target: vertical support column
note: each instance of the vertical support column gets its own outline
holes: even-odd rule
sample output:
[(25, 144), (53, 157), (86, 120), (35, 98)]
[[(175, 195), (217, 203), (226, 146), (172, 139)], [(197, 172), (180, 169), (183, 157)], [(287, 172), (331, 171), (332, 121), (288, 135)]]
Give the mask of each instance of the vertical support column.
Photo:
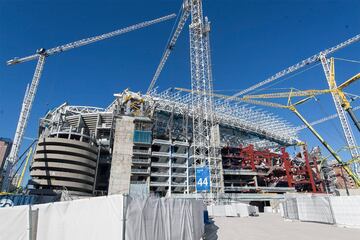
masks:
[(223, 169), (222, 166), (221, 145), (220, 138), (220, 131), (219, 126), (218, 124), (211, 126), (210, 133), (210, 145), (212, 146), (211, 151), (212, 151), (210, 155), (210, 171), (211, 184), (216, 184), (215, 189), (215, 194), (218, 193), (224, 193)]
[(254, 156), (255, 158), (254, 153), (254, 147), (253, 145), (249, 145), (249, 152), (248, 152), (249, 154), (250, 162), (252, 170), (252, 171), (256, 171), (255, 164), (254, 160), (255, 162)]
[(289, 160), (289, 156), (287, 152), (286, 153), (284, 146), (282, 149), (281, 147), (282, 158), (286, 172), (287, 179), (288, 185), (288, 187), (293, 187), (293, 177), (291, 173), (291, 164)]
[(314, 180), (313, 173), (312, 175), (312, 170), (309, 162), (308, 153), (306, 145), (303, 145), (303, 154), (304, 158), (307, 171), (308, 175), (309, 175), (310, 183), (312, 188), (312, 192), (316, 193), (317, 192), (316, 187)]
[(311, 160), (313, 160), (313, 163), (316, 170), (316, 175), (317, 179), (318, 179), (321, 180), (321, 182), (323, 182), (318, 186), (320, 187), (320, 191), (323, 192), (325, 191), (325, 188), (324, 181), (320, 179), (322, 178), (321, 177), (317, 162), (317, 158), (315, 157)]
[(134, 118), (126, 116), (122, 116), (121, 118), (117, 118), (116, 121), (113, 149), (109, 183), (108, 194), (129, 194), (130, 190), (130, 186), (131, 170), (133, 150), (134, 125)]

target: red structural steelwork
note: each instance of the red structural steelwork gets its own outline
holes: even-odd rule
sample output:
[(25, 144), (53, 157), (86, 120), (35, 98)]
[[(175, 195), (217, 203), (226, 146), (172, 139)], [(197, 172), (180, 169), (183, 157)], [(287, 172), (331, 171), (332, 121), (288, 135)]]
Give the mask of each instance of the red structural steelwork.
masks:
[(322, 182), (320, 178), (319, 170), (317, 164), (317, 159), (309, 155), (306, 146), (303, 147), (302, 152), (291, 158), (284, 148), (280, 148), (280, 152), (273, 152), (269, 150), (257, 150), (251, 145), (245, 147), (241, 146), (235, 147), (226, 147), (222, 149), (222, 154), (224, 174), (224, 178), (225, 190), (236, 192), (237, 191), (254, 191), (254, 189), (271, 189), (272, 192), (276, 192), (276, 187), (295, 187), (296, 191), (323, 192)]

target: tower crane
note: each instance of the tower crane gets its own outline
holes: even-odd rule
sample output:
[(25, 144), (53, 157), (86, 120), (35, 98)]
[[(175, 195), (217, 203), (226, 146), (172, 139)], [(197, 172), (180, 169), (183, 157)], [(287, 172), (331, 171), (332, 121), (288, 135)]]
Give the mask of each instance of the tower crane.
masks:
[[(349, 150), (351, 155), (353, 159), (359, 158), (359, 152), (357, 148), (357, 144), (351, 128), (349, 125), (347, 117), (342, 106), (342, 104), (345, 108), (344, 99), (348, 103), (345, 96), (342, 91), (343, 87), (351, 83), (350, 79), (347, 83), (340, 88), (340, 91), (332, 91), (331, 93), (340, 121)], [(330, 90), (338, 89), (337, 84), (335, 80), (335, 75), (334, 58), (330, 58), (330, 67), (329, 62), (324, 53), (320, 53), (320, 58), (323, 68)], [(359, 164), (357, 163), (352, 165), (357, 175), (360, 176), (360, 171)], [(355, 115), (353, 115), (355, 124), (357, 124), (357, 121)], [(354, 78), (353, 82), (354, 81), (359, 78)], [(349, 110), (349, 107), (346, 108)]]
[(219, 158), (219, 152), (214, 141), (211, 140), (215, 130), (213, 107), (213, 102), (211, 94), (213, 89), (212, 80), (210, 41), (209, 32), (210, 34), (210, 23), (207, 17), (203, 17), (202, 0), (183, 0), (181, 17), (171, 38), (167, 45), (147, 91), (147, 94), (151, 94), (157, 80), (171, 52), (174, 48), (177, 39), (189, 16), (191, 16), (191, 21), (189, 26), (190, 44), (190, 57), (191, 87), (194, 92), (205, 92), (210, 94), (206, 95), (192, 94), (192, 112), (197, 113), (193, 115), (193, 125), (192, 148), (195, 167), (200, 167), (205, 166), (209, 167), (210, 177), (210, 189), (211, 195), (216, 197), (218, 192), (221, 191), (220, 187), (221, 183)]
[[(220, 98), (227, 100), (231, 99), (231, 101), (238, 101), (258, 105), (270, 107), (286, 109), (291, 110), (307, 127), (322, 144), (330, 153), (334, 158), (344, 169), (349, 175), (353, 179), (357, 186), (360, 186), (360, 180), (359, 176), (352, 171), (348, 164), (342, 161), (340, 157), (337, 153), (324, 139), (311, 125), (302, 115), (297, 109), (296, 106), (301, 104), (307, 101), (313, 97), (311, 96), (303, 99), (293, 104), (290, 102), (286, 105), (281, 104), (277, 103), (250, 99), (243, 98), (212, 93), (211, 95), (215, 97)], [(192, 90), (181, 88), (175, 88), (178, 90), (188, 92), (192, 92)], [(200, 92), (195, 93), (198, 94), (205, 95), (209, 93)], [(303, 143), (299, 142), (299, 146)]]
[[(358, 73), (337, 87), (332, 89), (316, 90), (316, 89), (300, 91), (294, 91), (292, 90), (288, 92), (272, 93), (265, 94), (249, 95), (245, 95), (243, 99), (272, 98), (287, 98), (289, 99), (293, 97), (315, 96), (327, 93), (334, 93), (339, 96), (340, 104), (343, 109), (348, 112), (356, 127), (360, 132), (360, 123), (354, 112), (359, 108), (353, 109), (349, 101), (347, 100), (346, 95), (343, 90), (348, 86), (356, 81), (360, 79), (360, 73)], [(334, 118), (339, 115), (337, 114), (328, 117), (330, 117), (330, 119)], [(332, 60), (333, 62), (333, 57)]]
[(33, 103), (37, 90), (43, 69), (46, 57), (59, 53), (83, 46), (113, 37), (145, 27), (168, 20), (175, 17), (174, 13), (169, 15), (152, 20), (140, 23), (124, 28), (100, 35), (83, 39), (46, 50), (43, 48), (39, 49), (35, 54), (25, 57), (12, 59), (7, 61), (7, 65), (13, 65), (37, 59), (37, 63), (30, 87), (28, 93), (24, 99), (14, 138), (11, 150), (6, 162), (5, 173), (3, 185), (3, 190), (7, 192), (9, 185), (9, 176), (13, 164), (17, 158), (21, 143), (24, 136), (25, 130)]
[(158, 79), (165, 64), (167, 60), (175, 46), (177, 40), (188, 18), (190, 14), (190, 5), (188, 2), (188, 0), (184, 0), (181, 9), (180, 20), (179, 20), (175, 30), (169, 42), (167, 43), (166, 47), (159, 64), (157, 68), (149, 86), (147, 90), (147, 95), (150, 94), (154, 87), (156, 83), (157, 79)]
[(272, 82), (280, 78), (297, 71), (302, 68), (310, 65), (321, 60), (321, 56), (327, 56), (331, 54), (360, 40), (360, 34), (357, 34), (357, 35), (333, 47), (329, 48), (306, 59), (289, 67), (262, 81), (254, 85), (235, 94), (231, 97), (229, 99), (231, 101), (232, 97), (236, 97), (244, 94), (254, 90), (262, 86)]
[[(208, 19), (203, 17), (202, 4), (202, 0), (190, 0), (191, 22), (189, 26), (190, 44), (190, 60), (191, 76), (192, 102), (193, 122), (193, 140), (192, 144), (193, 156), (195, 167), (205, 166), (209, 167), (210, 179), (210, 194), (216, 199), (218, 194), (221, 190), (220, 186), (221, 182), (219, 171), (219, 153), (214, 141), (212, 141), (215, 132), (214, 113), (212, 76), (211, 61), (209, 36), (210, 26)], [(196, 94), (201, 92), (207, 94)]]
[[(339, 86), (338, 87), (335, 78), (335, 71), (334, 58), (330, 58), (330, 67), (328, 61), (322, 53), (320, 57), (322, 63), (325, 74), (329, 85), (329, 89), (323, 90), (311, 90), (292, 92), (275, 93), (255, 95), (248, 95), (243, 97), (247, 99), (264, 98), (275, 98), (288, 97), (311, 96), (327, 93), (331, 93), (340, 121), (348, 147), (350, 153), (353, 159), (359, 158), (359, 152), (357, 148), (356, 140), (354, 136), (351, 128), (349, 125), (347, 117), (344, 111), (348, 112), (351, 118), (360, 132), (360, 124), (352, 110), (350, 103), (347, 99), (343, 90), (343, 89), (359, 79), (360, 79), (360, 73), (357, 74), (349, 79)], [(353, 166), (356, 173), (360, 176), (360, 167), (358, 163), (354, 163)]]

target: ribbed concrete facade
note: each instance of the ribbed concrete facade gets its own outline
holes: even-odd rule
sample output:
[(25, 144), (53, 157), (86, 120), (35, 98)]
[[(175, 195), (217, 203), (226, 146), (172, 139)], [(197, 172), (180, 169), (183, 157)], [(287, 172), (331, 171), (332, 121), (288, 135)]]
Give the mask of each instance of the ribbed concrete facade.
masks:
[(32, 183), (36, 190), (46, 192), (46, 190), (67, 190), (73, 194), (82, 195), (92, 194), (94, 186), (97, 162), (97, 157), (98, 153), (97, 148), (88, 143), (72, 139), (56, 138), (44, 138), (39, 140), (31, 167), (30, 174), (32, 178)]

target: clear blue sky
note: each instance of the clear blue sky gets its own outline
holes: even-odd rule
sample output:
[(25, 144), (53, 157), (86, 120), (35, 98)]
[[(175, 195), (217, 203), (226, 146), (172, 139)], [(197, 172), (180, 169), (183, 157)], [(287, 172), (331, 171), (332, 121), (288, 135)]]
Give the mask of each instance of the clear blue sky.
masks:
[[(359, 33), (360, 27), (360, 1), (355, 0), (329, 1), (258, 1), (204, 0), (204, 14), (208, 16), (212, 23), (211, 41), (214, 81), (215, 89), (231, 91), (223, 92), (228, 94), (235, 93), (234, 89), (244, 89), (287, 67), (324, 49), (337, 44)], [(30, 82), (35, 66), (35, 61), (8, 67), (4, 64), (7, 60), (32, 54), (39, 48), (49, 48), (86, 37), (100, 34), (172, 13), (178, 13), (182, 0), (94, 1), (44, 1), (0, 0), (0, 137), (13, 137), (26, 84)], [(111, 39), (67, 52), (48, 58), (35, 101), (26, 133), (26, 137), (36, 137), (39, 118), (43, 116), (47, 110), (53, 108), (66, 101), (73, 105), (84, 105), (106, 107), (113, 99), (113, 93), (121, 91), (128, 87), (135, 91), (145, 91), (157, 66), (173, 24), (173, 20), (155, 25)], [(170, 87), (190, 87), (188, 26), (185, 28), (158, 82), (161, 90)], [(296, 87), (300, 89), (327, 88), (326, 81), (320, 65), (311, 70), (271, 87), (276, 88)], [(335, 113), (335, 109), (330, 96), (319, 97), (320, 103), (310, 102), (299, 108), (310, 121)], [(336, 119), (317, 127), (323, 136), (337, 149), (344, 145), (339, 121)], [(342, 82), (360, 71), (360, 64), (337, 61), (336, 66), (338, 83)], [(360, 60), (360, 42), (336, 53), (335, 57)], [(268, 109), (287, 119), (295, 125), (300, 125), (299, 120), (286, 110)], [(317, 140), (305, 129), (300, 136), (309, 143), (310, 147), (318, 145)], [(356, 83), (346, 91), (360, 95), (360, 83)], [(359, 133), (353, 129), (359, 143)], [(360, 105), (360, 98), (354, 105)], [(30, 141), (24, 141), (25, 146)]]

